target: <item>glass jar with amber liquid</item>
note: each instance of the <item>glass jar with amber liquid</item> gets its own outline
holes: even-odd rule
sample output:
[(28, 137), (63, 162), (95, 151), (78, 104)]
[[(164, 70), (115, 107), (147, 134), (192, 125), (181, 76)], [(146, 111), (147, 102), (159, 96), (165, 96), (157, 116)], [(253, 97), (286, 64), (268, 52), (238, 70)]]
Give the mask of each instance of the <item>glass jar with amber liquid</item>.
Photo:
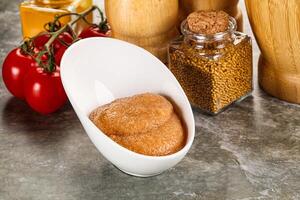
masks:
[[(53, 21), (55, 16), (72, 12), (80, 13), (90, 8), (93, 4), (93, 0), (28, 0), (20, 3), (20, 13), (22, 28), (23, 36), (24, 38), (29, 37), (33, 37), (40, 33), (40, 32), (44, 31), (44, 25), (49, 22)], [(82, 20), (77, 22), (75, 29), (78, 33), (88, 25)], [(60, 19), (61, 24), (65, 24), (71, 21), (72, 16), (65, 16)], [(91, 23), (93, 19), (92, 13), (85, 18)]]

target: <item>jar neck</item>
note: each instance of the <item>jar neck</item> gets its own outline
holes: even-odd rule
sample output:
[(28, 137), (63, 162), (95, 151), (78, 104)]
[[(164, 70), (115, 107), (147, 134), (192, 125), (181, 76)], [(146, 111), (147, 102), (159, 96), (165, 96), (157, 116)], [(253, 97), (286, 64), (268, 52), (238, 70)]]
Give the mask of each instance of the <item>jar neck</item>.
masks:
[(53, 6), (62, 6), (72, 4), (70, 3), (74, 2), (74, 0), (34, 0), (36, 4), (42, 5)]
[(234, 41), (236, 29), (237, 29), (236, 20), (232, 17), (230, 17), (229, 21), (229, 25), (227, 30), (223, 32), (221, 32), (214, 34), (201, 34), (195, 33), (189, 30), (188, 25), (186, 20), (183, 21), (181, 25), (181, 31), (184, 36), (184, 42), (187, 43), (195, 45), (201, 48), (202, 47), (206, 47), (211, 45), (217, 48), (221, 48), (225, 45)]

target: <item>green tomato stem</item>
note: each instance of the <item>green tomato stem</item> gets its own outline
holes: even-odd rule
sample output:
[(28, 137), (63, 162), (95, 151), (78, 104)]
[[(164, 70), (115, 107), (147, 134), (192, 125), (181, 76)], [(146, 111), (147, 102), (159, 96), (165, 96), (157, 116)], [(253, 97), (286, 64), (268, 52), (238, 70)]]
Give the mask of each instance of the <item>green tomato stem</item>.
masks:
[[(101, 10), (97, 6), (93, 6), (86, 10), (86, 11), (79, 14), (80, 13), (70, 13), (68, 14), (73, 14), (77, 16), (79, 16), (58, 30), (49, 34), (52, 36), (50, 38), (45, 45), (45, 48), (51, 60), (49, 61), (52, 62), (53, 62), (53, 54), (50, 47), (53, 42), (58, 38), (60, 34), (68, 30), (68, 29), (72, 30), (72, 34), (73, 39), (76, 39), (76, 35), (73, 31), (71, 27), (73, 25), (81, 19), (85, 19), (86, 16), (95, 10), (97, 9)], [(47, 71), (51, 72), (55, 71), (55, 65), (52, 63), (48, 70), (46, 69)], [(57, 20), (61, 17), (68, 15), (67, 13), (56, 18), (55, 20)], [(41, 64), (40, 58), (39, 60), (39, 64)]]

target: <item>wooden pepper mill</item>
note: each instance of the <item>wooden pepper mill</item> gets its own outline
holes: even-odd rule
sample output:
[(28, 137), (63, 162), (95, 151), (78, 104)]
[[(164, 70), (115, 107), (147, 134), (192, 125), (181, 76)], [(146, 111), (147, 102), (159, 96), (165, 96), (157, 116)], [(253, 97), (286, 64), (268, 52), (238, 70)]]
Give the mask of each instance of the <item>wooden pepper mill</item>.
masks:
[(144, 1), (140, 0), (105, 0), (105, 9), (108, 20), (112, 29), (112, 37), (119, 39), (124, 40), (142, 47), (149, 51), (165, 63), (167, 62), (167, 46), (170, 41), (179, 34), (178, 30), (176, 28), (179, 10), (178, 0), (148, 0)]
[(181, 21), (186, 18), (189, 14), (195, 11), (202, 10), (223, 10), (236, 19), (237, 23), (237, 30), (242, 32), (243, 28), (243, 18), (242, 13), (238, 7), (238, 4), (239, 0), (179, 0), (180, 4), (180, 21)]
[(259, 83), (262, 89), (263, 89), (268, 93), (278, 98), (294, 103), (300, 104), (300, 24), (300, 0), (245, 0), (249, 18), (253, 31), (262, 53), (260, 59), (258, 67)]

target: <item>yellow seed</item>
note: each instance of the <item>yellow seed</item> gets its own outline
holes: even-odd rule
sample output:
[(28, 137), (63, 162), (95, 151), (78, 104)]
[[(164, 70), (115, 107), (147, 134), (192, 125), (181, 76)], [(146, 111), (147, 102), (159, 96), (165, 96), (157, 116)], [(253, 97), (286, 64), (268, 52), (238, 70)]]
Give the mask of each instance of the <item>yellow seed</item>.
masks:
[[(247, 37), (237, 45), (230, 44), (221, 49), (196, 49), (193, 45), (184, 43), (180, 45), (180, 48), (174, 51), (170, 47), (170, 60), (169, 67), (180, 83), (185, 91), (191, 103), (197, 107), (211, 113), (216, 113), (228, 105), (252, 91), (252, 46)], [(223, 56), (215, 60), (207, 59), (199, 54), (213, 55), (223, 53)]]

